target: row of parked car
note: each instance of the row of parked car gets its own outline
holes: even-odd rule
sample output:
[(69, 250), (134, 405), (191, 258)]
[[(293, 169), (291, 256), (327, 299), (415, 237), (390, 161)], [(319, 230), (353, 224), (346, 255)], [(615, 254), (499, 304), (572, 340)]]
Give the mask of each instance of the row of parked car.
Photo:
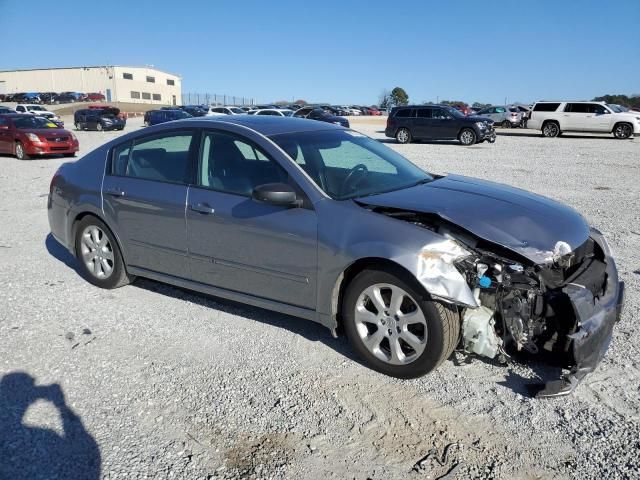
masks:
[(640, 134), (640, 113), (623, 107), (602, 102), (576, 101), (539, 101), (530, 108), (517, 106), (511, 107), (489, 107), (468, 115), (461, 112), (459, 108), (447, 105), (412, 105), (392, 108), (387, 121), (385, 135), (394, 138), (400, 143), (409, 143), (415, 140), (457, 140), (465, 146), (486, 141), (493, 143), (496, 137), (495, 125), (511, 127), (522, 126), (539, 130), (546, 137), (556, 137), (565, 132), (578, 132), (611, 133), (617, 138), (624, 139)]
[(105, 96), (97, 92), (92, 93), (72, 92), (19, 92), (21, 93), (4, 94), (0, 94), (0, 102), (10, 102), (36, 104), (54, 104), (67, 103), (86, 102), (105, 101)]
[(144, 125), (149, 126), (181, 119), (195, 117), (229, 115), (265, 115), (283, 117), (292, 117), (307, 118), (336, 124), (347, 127), (349, 126), (348, 120), (343, 116), (335, 115), (334, 110), (319, 106), (305, 106), (294, 110), (280, 107), (273, 105), (260, 105), (253, 107), (219, 106), (195, 105), (188, 105), (177, 107), (164, 107), (160, 109), (147, 111), (144, 116)]

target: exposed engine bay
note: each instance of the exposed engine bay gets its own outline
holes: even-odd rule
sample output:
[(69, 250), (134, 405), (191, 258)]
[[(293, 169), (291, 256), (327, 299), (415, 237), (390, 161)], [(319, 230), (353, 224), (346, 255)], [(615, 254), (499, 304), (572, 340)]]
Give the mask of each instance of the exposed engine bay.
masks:
[(574, 390), (580, 380), (599, 363), (609, 343), (613, 324), (619, 318), (625, 286), (617, 281), (617, 273), (604, 238), (597, 231), (576, 249), (561, 240), (556, 243), (552, 251), (544, 252), (545, 263), (535, 263), (509, 248), (486, 241), (436, 215), (377, 207), (372, 210), (429, 229), (458, 244), (466, 252), (451, 263), (464, 278), (475, 299), (475, 307), (460, 306), (461, 322), (460, 345), (464, 353), (499, 359), (503, 364), (518, 351), (535, 356), (548, 355), (571, 371), (559, 380), (547, 383), (536, 395), (541, 398), (565, 395)]

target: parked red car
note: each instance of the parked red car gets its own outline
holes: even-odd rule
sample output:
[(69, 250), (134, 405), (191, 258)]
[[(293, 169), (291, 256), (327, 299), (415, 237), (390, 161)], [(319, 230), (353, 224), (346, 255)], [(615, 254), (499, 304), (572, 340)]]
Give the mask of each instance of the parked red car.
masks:
[(0, 115), (0, 154), (15, 155), (18, 159), (25, 160), (37, 156), (60, 154), (66, 157), (73, 157), (79, 149), (79, 142), (75, 135), (70, 131), (60, 128), (54, 123), (45, 118), (33, 115), (15, 114)]
[(370, 115), (376, 116), (380, 116), (381, 114), (381, 112), (376, 108), (372, 107), (368, 107)]
[(103, 94), (99, 93), (88, 93), (85, 99), (83, 100), (88, 101), (103, 101), (105, 100), (105, 96)]

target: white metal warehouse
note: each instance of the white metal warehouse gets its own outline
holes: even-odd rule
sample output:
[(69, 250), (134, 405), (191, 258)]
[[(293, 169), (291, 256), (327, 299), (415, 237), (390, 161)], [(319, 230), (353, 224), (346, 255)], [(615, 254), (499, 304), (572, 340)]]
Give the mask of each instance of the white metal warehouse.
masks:
[(181, 77), (149, 66), (143, 67), (113, 65), (104, 66), (69, 67), (0, 71), (0, 94), (24, 92), (68, 92), (101, 93), (105, 96), (107, 101), (119, 102), (147, 103), (181, 105)]

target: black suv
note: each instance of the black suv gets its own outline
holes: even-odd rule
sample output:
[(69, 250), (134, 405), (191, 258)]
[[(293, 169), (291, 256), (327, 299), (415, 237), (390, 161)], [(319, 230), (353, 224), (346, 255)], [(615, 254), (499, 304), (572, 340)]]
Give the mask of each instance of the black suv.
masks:
[(126, 119), (121, 116), (119, 108), (112, 108), (107, 107), (99, 109), (83, 109), (77, 110), (74, 114), (74, 122), (76, 130), (124, 130), (126, 123)]
[(491, 143), (495, 142), (496, 136), (492, 120), (486, 117), (472, 116), (466, 116), (454, 108), (442, 105), (417, 105), (411, 106), (394, 107), (389, 114), (385, 131), (385, 136), (395, 138), (400, 143), (404, 144), (409, 143), (413, 140), (458, 140), (464, 145), (470, 145), (487, 141)]
[(349, 121), (345, 118), (340, 116), (336, 116), (329, 113), (322, 108), (316, 107), (304, 107), (294, 112), (293, 117), (305, 118), (337, 124), (347, 128), (349, 128)]

